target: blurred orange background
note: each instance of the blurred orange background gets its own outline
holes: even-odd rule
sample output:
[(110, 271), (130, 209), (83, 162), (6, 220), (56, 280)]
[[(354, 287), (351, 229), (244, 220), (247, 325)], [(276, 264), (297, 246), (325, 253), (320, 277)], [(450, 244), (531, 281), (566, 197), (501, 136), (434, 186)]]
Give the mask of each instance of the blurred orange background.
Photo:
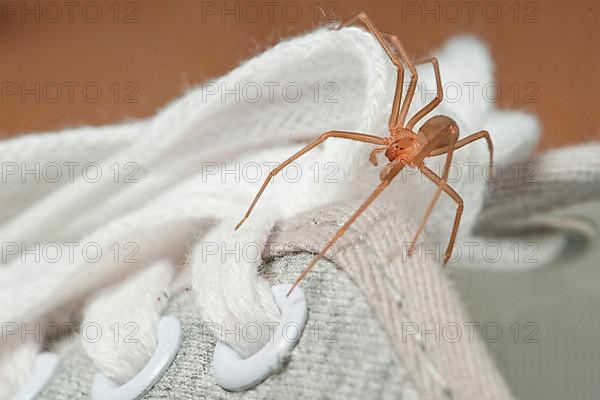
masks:
[(7, 1), (0, 4), (0, 111), (0, 138), (36, 131), (48, 131), (88, 124), (105, 124), (153, 114), (166, 103), (180, 95), (190, 86), (221, 75), (285, 37), (299, 34), (334, 18), (344, 20), (364, 10), (382, 30), (396, 33), (414, 58), (421, 58), (453, 36), (462, 33), (474, 33), (489, 44), (496, 65), (496, 80), (501, 90), (498, 102), (500, 107), (526, 109), (539, 116), (543, 126), (542, 149), (599, 138), (600, 124), (598, 109), (600, 95), (598, 13), (599, 5), (595, 0), (509, 1), (325, 1), (207, 1), (177, 0), (163, 1), (141, 0), (127, 1), (103, 0), (72, 2), (61, 1)]

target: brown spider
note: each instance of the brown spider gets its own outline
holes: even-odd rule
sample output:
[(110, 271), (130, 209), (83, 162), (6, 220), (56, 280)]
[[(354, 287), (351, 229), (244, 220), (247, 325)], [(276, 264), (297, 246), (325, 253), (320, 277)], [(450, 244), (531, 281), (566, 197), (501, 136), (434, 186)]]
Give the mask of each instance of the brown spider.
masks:
[[(381, 182), (364, 202), (335, 234), (328, 243), (299, 276), (288, 293), (288, 296), (317, 262), (346, 231), (349, 227), (382, 192), (401, 171), (406, 166), (417, 168), (438, 187), (409, 248), (408, 253), (413, 254), (418, 239), (442, 191), (446, 192), (457, 204), (457, 208), (449, 244), (445, 252), (444, 265), (448, 262), (453, 249), (464, 203), (461, 197), (446, 183), (454, 151), (478, 139), (487, 140), (491, 162), (493, 155), (493, 145), (488, 132), (483, 130), (458, 140), (459, 130), (455, 120), (443, 115), (433, 116), (424, 123), (416, 133), (412, 130), (417, 123), (439, 105), (443, 97), (443, 91), (437, 58), (429, 58), (413, 63), (408, 59), (404, 47), (395, 35), (379, 31), (365, 13), (360, 13), (345, 23), (340, 25), (337, 29), (359, 22), (375, 36), (397, 69), (397, 80), (394, 100), (388, 126), (389, 136), (384, 138), (362, 133), (339, 131), (330, 131), (321, 135), (270, 172), (246, 213), (235, 229), (238, 229), (249, 216), (266, 187), (273, 177), (291, 163), (329, 138), (335, 137), (364, 142), (381, 146), (372, 151), (369, 158), (372, 165), (377, 165), (376, 154), (383, 151), (389, 162), (380, 173)], [(431, 63), (435, 73), (437, 89), (436, 97), (421, 109), (405, 123), (409, 107), (413, 99), (418, 78), (415, 65)], [(424, 158), (447, 154), (443, 172), (441, 177), (424, 164)], [(404, 76), (403, 61), (411, 72), (411, 78), (404, 100), (401, 102)]]

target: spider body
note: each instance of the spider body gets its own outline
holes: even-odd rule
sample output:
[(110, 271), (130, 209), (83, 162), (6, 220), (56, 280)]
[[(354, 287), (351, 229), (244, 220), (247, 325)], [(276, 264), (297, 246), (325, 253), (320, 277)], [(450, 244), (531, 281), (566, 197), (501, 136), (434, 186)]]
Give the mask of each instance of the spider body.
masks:
[[(476, 140), (483, 139), (487, 141), (491, 163), (493, 154), (493, 147), (489, 133), (485, 131), (480, 131), (459, 140), (459, 131), (457, 123), (450, 117), (442, 115), (433, 116), (423, 123), (415, 133), (414, 129), (417, 123), (439, 105), (443, 97), (443, 91), (437, 58), (430, 58), (412, 63), (407, 56), (403, 46), (396, 36), (377, 30), (365, 13), (360, 13), (339, 28), (360, 22), (379, 42), (397, 70), (396, 87), (388, 126), (389, 136), (381, 137), (364, 133), (341, 131), (330, 131), (323, 134), (271, 171), (236, 229), (247, 219), (271, 179), (295, 160), (330, 138), (334, 137), (357, 141), (379, 146), (370, 152), (369, 160), (376, 166), (378, 153), (383, 152), (388, 162), (380, 171), (381, 182), (370, 195), (330, 240), (328, 243), (298, 277), (288, 294), (294, 289), (319, 260), (346, 231), (350, 226), (406, 166), (417, 168), (438, 188), (427, 209), (408, 250), (409, 254), (413, 253), (418, 239), (441, 193), (445, 192), (457, 205), (454, 221), (450, 238), (444, 257), (444, 265), (448, 262), (454, 245), (464, 205), (463, 200), (447, 182), (448, 175), (454, 151)], [(415, 92), (418, 76), (415, 65), (431, 64), (434, 70), (437, 90), (435, 98), (418, 111), (406, 122), (408, 111)], [(424, 161), (427, 157), (447, 155), (441, 177), (426, 166)], [(406, 94), (402, 99), (405, 65), (410, 70), (411, 77)]]
[[(442, 132), (448, 129), (455, 130), (455, 134), (458, 135), (458, 126), (455, 121), (446, 116), (438, 115), (427, 120), (417, 132), (401, 127), (391, 127), (389, 130), (389, 137), (385, 138), (385, 147), (379, 148), (372, 151), (370, 159), (373, 164), (377, 166), (376, 156), (379, 151), (385, 151), (385, 155), (389, 162), (400, 161), (409, 166), (417, 168), (423, 165), (423, 161), (415, 159), (420, 151), (431, 141)], [(448, 139), (439, 142), (434, 150), (440, 150), (446, 147), (450, 144)]]
[(413, 135), (402, 132), (403, 133), (393, 136), (388, 141), (385, 153), (386, 158), (391, 162), (396, 161), (402, 161), (408, 165), (416, 167), (413, 161), (418, 153), (421, 151), (424, 145), (423, 141)]
[[(450, 117), (443, 115), (437, 115), (427, 120), (421, 127), (416, 135), (424, 140), (428, 142), (432, 140), (442, 132), (448, 129), (457, 131), (455, 132), (458, 137), (459, 131), (458, 124)], [(440, 150), (449, 146), (450, 144), (450, 140), (449, 136), (445, 136), (439, 143), (435, 150)]]

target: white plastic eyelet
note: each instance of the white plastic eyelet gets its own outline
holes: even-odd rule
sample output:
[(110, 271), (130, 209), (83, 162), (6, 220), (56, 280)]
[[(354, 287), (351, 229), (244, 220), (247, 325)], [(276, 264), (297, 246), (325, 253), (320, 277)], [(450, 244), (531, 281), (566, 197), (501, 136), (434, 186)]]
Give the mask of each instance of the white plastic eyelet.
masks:
[(160, 320), (158, 326), (158, 341), (155, 352), (144, 368), (132, 379), (123, 385), (119, 386), (113, 381), (101, 373), (97, 373), (93, 382), (91, 396), (92, 400), (133, 400), (138, 398), (151, 389), (154, 385), (168, 369), (173, 361), (180, 347), (181, 335), (181, 327), (178, 319), (170, 316), (163, 316)]
[(50, 380), (55, 371), (59, 361), (59, 358), (57, 354), (49, 352), (38, 353), (36, 358), (31, 376), (27, 384), (18, 391), (12, 398), (12, 400), (32, 400), (40, 393)]
[(213, 354), (213, 370), (217, 383), (223, 388), (230, 391), (242, 391), (255, 386), (267, 378), (281, 367), (299, 340), (307, 320), (308, 309), (305, 295), (300, 287), (296, 287), (288, 298), (287, 294), (292, 285), (286, 284), (272, 287), (274, 299), (281, 312), (281, 320), (271, 341), (260, 350), (248, 358), (244, 359), (225, 343), (218, 341)]

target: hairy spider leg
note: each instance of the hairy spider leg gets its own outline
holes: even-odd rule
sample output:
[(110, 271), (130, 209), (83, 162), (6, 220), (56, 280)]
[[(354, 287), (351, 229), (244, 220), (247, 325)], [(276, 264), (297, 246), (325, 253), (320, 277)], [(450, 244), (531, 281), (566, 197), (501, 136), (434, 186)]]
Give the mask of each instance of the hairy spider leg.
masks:
[[(457, 142), (458, 136), (458, 128), (454, 125), (450, 125), (449, 127), (441, 131), (437, 136), (448, 136), (449, 142), (446, 159), (441, 179), (444, 182), (446, 182), (449, 174), (449, 171), (452, 161), (455, 143)], [(413, 254), (417, 243), (417, 241), (423, 230), (442, 192), (442, 187), (438, 185), (438, 189), (435, 194), (426, 210), (425, 214), (417, 230), (408, 250), (409, 255)]]
[(296, 280), (288, 292), (287, 296), (289, 296), (302, 280), (323, 256), (333, 245), (347, 230), (364, 211), (384, 190), (405, 166), (405, 164), (399, 161), (395, 161), (393, 166), (371, 194), (336, 233), (318, 255), (314, 257), (310, 264), (305, 268)]
[(248, 210), (235, 228), (237, 230), (249, 216), (263, 192), (274, 176), (277, 174), (294, 161), (328, 139), (334, 137), (347, 139), (374, 144), (381, 145), (385, 143), (384, 139), (377, 136), (353, 132), (335, 131), (328, 131), (317, 138), (286, 160), (276, 168), (271, 171), (265, 180), (262, 186), (256, 195)]
[[(492, 141), (489, 132), (485, 130), (483, 130), (470, 135), (469, 135), (462, 139), (457, 141), (454, 147), (455, 150), (457, 150), (464, 146), (473, 142), (480, 139), (485, 139), (487, 143), (490, 156), (490, 165), (494, 164), (493, 163), (493, 152), (494, 150)], [(448, 151), (448, 147), (442, 147), (444, 148), (437, 149), (431, 152), (430, 156), (437, 156), (445, 153)], [(490, 173), (488, 168), (488, 179)]]
[(427, 177), (440, 187), (457, 203), (457, 208), (454, 221), (449, 243), (444, 258), (444, 266), (449, 261), (454, 245), (462, 214), (464, 207), (464, 202), (457, 192), (452, 188), (436, 174), (430, 169), (424, 165), (419, 168), (424, 174)]
[[(397, 78), (395, 94), (392, 106), (388, 127), (393, 128), (403, 124), (409, 107), (404, 105), (408, 102), (408, 106), (412, 100), (416, 86), (416, 70), (414, 66), (410, 61), (402, 45), (395, 35), (388, 33), (379, 31), (374, 24), (366, 14), (361, 12), (340, 26), (339, 28), (351, 25), (355, 23), (360, 22), (373, 34), (382, 46), (390, 59), (397, 69)], [(404, 68), (402, 61), (406, 63), (411, 73), (411, 80), (403, 103), (401, 106), (404, 75)], [(395, 41), (394, 46), (400, 56), (400, 60), (384, 37), (386, 37), (390, 40)]]
[(410, 118), (406, 126), (407, 129), (412, 130), (416, 124), (420, 120), (436, 108), (441, 102), (443, 98), (443, 89), (439, 65), (437, 58), (432, 57), (416, 62), (415, 61), (415, 65), (420, 65), (424, 64), (431, 63), (433, 66), (436, 82), (436, 96), (426, 105), (423, 108), (416, 112), (414, 116)]

